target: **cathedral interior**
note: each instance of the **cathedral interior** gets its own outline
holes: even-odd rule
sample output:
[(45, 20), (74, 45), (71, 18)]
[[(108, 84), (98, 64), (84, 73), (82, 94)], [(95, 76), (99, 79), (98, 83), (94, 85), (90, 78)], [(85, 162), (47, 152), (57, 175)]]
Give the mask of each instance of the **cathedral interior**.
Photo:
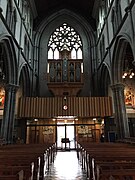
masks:
[(135, 82), (134, 78), (135, 68), (135, 62), (134, 58), (135, 54), (135, 36), (134, 1), (130, 0), (121, 1), (119, 0), (100, 0), (70, 1), (55, 0), (51, 1), (47, 0), (1, 0), (0, 3), (0, 97), (0, 115), (1, 139), (5, 139), (7, 144), (11, 144), (19, 140), (25, 144), (34, 143), (57, 142), (58, 148), (60, 139), (64, 138), (83, 141), (100, 142), (100, 136), (103, 132), (106, 142), (113, 142), (123, 140), (127, 138), (133, 140), (135, 136)]
[(135, 0), (70, 0), (66, 1), (60, 0), (0, 0), (0, 180), (84, 180), (88, 179), (93, 180), (134, 180), (135, 177), (135, 72)]

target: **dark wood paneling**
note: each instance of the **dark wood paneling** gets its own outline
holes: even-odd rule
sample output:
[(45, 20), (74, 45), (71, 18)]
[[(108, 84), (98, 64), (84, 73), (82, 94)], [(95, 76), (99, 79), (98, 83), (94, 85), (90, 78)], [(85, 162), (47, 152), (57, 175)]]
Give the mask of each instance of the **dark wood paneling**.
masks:
[[(112, 116), (113, 112), (112, 107), (112, 101), (111, 97), (67, 97), (67, 99), (65, 100), (61, 97), (40, 98), (38, 98), (30, 97), (20, 98), (20, 104), (18, 113), (18, 117), (21, 118), (50, 118), (60, 116), (74, 116), (72, 115), (79, 117), (99, 117)], [(67, 110), (62, 109), (65, 104), (69, 107), (68, 108)]]

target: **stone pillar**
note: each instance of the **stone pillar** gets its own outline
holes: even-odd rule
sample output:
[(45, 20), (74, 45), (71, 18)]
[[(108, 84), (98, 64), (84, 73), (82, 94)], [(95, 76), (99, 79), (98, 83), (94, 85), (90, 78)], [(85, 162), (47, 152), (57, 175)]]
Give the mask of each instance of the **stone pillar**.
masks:
[(125, 102), (124, 97), (124, 88), (125, 88), (124, 84), (120, 83), (122, 84), (118, 83), (120, 84), (115, 84), (111, 86), (113, 93), (114, 108), (115, 112), (115, 118), (114, 116), (116, 124), (117, 132), (118, 139), (124, 139), (125, 137), (129, 137), (129, 129), (128, 120), (126, 112)]
[(16, 95), (16, 91), (18, 88), (18, 86), (11, 84), (7, 84), (5, 87), (5, 99), (4, 110), (2, 123), (1, 128), (1, 137), (6, 139), (7, 143), (12, 143), (13, 134), (14, 126), (14, 121), (15, 109)]

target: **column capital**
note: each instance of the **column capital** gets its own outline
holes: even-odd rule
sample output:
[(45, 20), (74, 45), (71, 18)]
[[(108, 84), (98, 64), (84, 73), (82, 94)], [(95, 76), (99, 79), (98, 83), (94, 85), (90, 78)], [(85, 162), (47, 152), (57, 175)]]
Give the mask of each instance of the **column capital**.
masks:
[(17, 91), (19, 87), (18, 85), (12, 84), (8, 83), (10, 84), (6, 84), (5, 86), (5, 90), (10, 91)]
[(125, 84), (123, 83), (118, 83), (116, 84), (110, 85), (111, 89), (115, 91), (117, 91), (124, 90), (125, 86)]

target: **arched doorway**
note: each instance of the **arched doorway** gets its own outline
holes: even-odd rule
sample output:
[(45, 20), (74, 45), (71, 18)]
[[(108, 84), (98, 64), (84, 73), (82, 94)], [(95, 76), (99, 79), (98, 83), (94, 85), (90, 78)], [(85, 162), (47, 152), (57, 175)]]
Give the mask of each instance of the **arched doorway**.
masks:
[(68, 150), (75, 149), (76, 147), (76, 141), (81, 142), (100, 142), (100, 136), (104, 131), (103, 132), (104, 126), (104, 118), (79, 118), (74, 118), (70, 116), (61, 116), (61, 117), (50, 119), (43, 119), (45, 120), (39, 119), (32, 119), (27, 121), (27, 139), (26, 143), (56, 143), (56, 146), (58, 150)]

